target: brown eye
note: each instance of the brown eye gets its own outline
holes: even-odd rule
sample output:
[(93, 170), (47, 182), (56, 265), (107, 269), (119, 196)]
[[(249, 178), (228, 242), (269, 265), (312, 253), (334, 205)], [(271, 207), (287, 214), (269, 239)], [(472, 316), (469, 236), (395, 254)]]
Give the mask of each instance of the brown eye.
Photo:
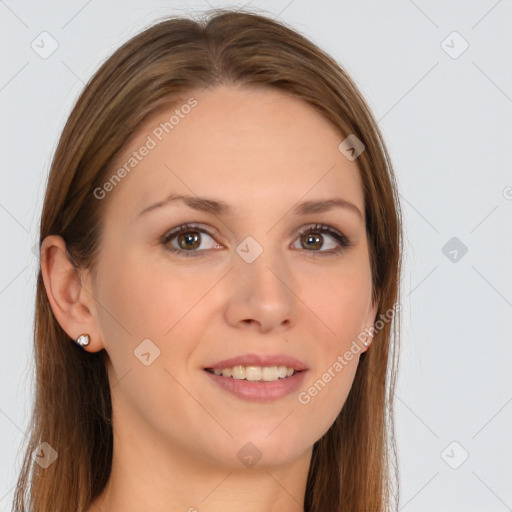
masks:
[(323, 237), (322, 239), (319, 235), (312, 233), (308, 233), (301, 235), (301, 240), (303, 243), (303, 247), (308, 248), (312, 248), (314, 249), (321, 248), (323, 244)]
[[(204, 256), (208, 249), (220, 247), (206, 230), (190, 225), (182, 225), (162, 237), (161, 242), (168, 251), (186, 256)], [(210, 244), (199, 250), (198, 248), (206, 243), (209, 237), (211, 241)], [(203, 239), (205, 235), (207, 239)]]
[[(327, 255), (339, 252), (352, 245), (352, 244), (346, 236), (334, 229), (324, 225), (314, 225), (299, 233), (299, 239), (301, 247), (295, 247), (300, 249), (301, 248), (312, 253), (327, 254)], [(334, 241), (329, 242), (329, 238)], [(325, 235), (328, 235), (327, 240)], [(326, 239), (327, 241), (327, 248), (326, 245)], [(322, 248), (325, 250), (320, 250)]]
[(200, 245), (200, 236), (197, 231), (189, 231), (184, 233), (180, 233), (177, 237), (178, 245), (182, 248), (186, 250), (195, 249)]

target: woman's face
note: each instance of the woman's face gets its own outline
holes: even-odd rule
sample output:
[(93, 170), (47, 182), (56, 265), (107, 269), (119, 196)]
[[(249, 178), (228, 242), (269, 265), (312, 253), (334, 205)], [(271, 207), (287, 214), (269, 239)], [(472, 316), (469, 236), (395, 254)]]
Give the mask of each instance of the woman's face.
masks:
[[(111, 169), (117, 178), (95, 195), (108, 202), (97, 276), (86, 275), (86, 282), (97, 304), (95, 313), (96, 339), (107, 352), (115, 421), (115, 434), (210, 464), (241, 467), (259, 459), (259, 466), (289, 463), (307, 452), (332, 424), (347, 398), (364, 345), (356, 337), (374, 322), (376, 310), (371, 303), (371, 277), (365, 225), (363, 192), (357, 163), (346, 158), (337, 148), (344, 139), (314, 109), (299, 100), (269, 89), (253, 90), (223, 86), (189, 95), (196, 99), (154, 114), (143, 124)], [(223, 369), (227, 366), (279, 367), (271, 369), (248, 368), (245, 375), (254, 381), (214, 375), (205, 368)], [(304, 370), (274, 382), (281, 366)], [(351, 361), (340, 360), (356, 339), (360, 348)], [(347, 200), (353, 207), (312, 205), (332, 200)], [(192, 224), (182, 233), (164, 237), (183, 224)], [(345, 248), (337, 237), (339, 233), (351, 243)], [(165, 201), (171, 196), (188, 196), (185, 200)], [(243, 367), (231, 371), (243, 377)], [(241, 357), (235, 364), (220, 362)], [(323, 233), (316, 224), (333, 231)], [(125, 172), (116, 173), (126, 163)]]

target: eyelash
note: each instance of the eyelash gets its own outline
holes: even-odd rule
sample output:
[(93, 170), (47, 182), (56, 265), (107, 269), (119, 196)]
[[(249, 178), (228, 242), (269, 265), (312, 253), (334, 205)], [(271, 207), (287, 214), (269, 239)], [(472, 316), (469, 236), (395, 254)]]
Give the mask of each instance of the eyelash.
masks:
[[(170, 241), (179, 235), (191, 231), (195, 231), (206, 234), (213, 239), (213, 235), (206, 230), (194, 224), (184, 224), (161, 236), (160, 242), (164, 245), (167, 250), (173, 253), (183, 255), (186, 257), (203, 257), (208, 250), (192, 250), (188, 251), (183, 249), (178, 249), (167, 245)], [(316, 224), (310, 226), (298, 233), (299, 237), (306, 234), (315, 233), (327, 234), (333, 237), (340, 245), (338, 248), (327, 251), (304, 250), (312, 253), (312, 256), (316, 257), (320, 254), (332, 256), (341, 252), (354, 244), (346, 237), (346, 236), (330, 227), (322, 224)]]

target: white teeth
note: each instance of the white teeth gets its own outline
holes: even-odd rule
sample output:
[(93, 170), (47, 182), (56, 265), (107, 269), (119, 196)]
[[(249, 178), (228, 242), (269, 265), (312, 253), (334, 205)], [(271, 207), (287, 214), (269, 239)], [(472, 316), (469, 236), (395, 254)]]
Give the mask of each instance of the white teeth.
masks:
[(265, 381), (276, 381), (279, 376), (278, 367), (276, 366), (272, 366), (274, 367), (264, 367), (262, 371), (262, 379)]
[(246, 379), (249, 381), (257, 381), (261, 380), (262, 376), (262, 367), (248, 366), (246, 368)]
[(212, 370), (215, 375), (226, 377), (231, 377), (238, 380), (242, 380), (245, 379), (249, 381), (264, 381), (268, 382), (292, 376), (295, 372), (294, 368), (289, 368), (285, 366), (260, 367), (258, 366), (245, 366), (239, 365), (231, 368), (217, 369)]
[(232, 368), (232, 376), (233, 378), (238, 380), (245, 379), (246, 375), (246, 370), (244, 366), (236, 366)]

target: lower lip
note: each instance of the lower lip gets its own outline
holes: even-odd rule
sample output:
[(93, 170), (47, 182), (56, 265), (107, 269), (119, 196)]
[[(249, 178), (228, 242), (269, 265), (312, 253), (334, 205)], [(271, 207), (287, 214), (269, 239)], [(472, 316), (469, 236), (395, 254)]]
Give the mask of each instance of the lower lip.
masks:
[(205, 370), (203, 370), (213, 381), (223, 389), (242, 399), (259, 402), (266, 402), (276, 400), (296, 391), (300, 388), (304, 379), (307, 370), (297, 372), (290, 377), (269, 382), (263, 381), (249, 381), (245, 379), (235, 379), (231, 377), (225, 377), (216, 375)]

